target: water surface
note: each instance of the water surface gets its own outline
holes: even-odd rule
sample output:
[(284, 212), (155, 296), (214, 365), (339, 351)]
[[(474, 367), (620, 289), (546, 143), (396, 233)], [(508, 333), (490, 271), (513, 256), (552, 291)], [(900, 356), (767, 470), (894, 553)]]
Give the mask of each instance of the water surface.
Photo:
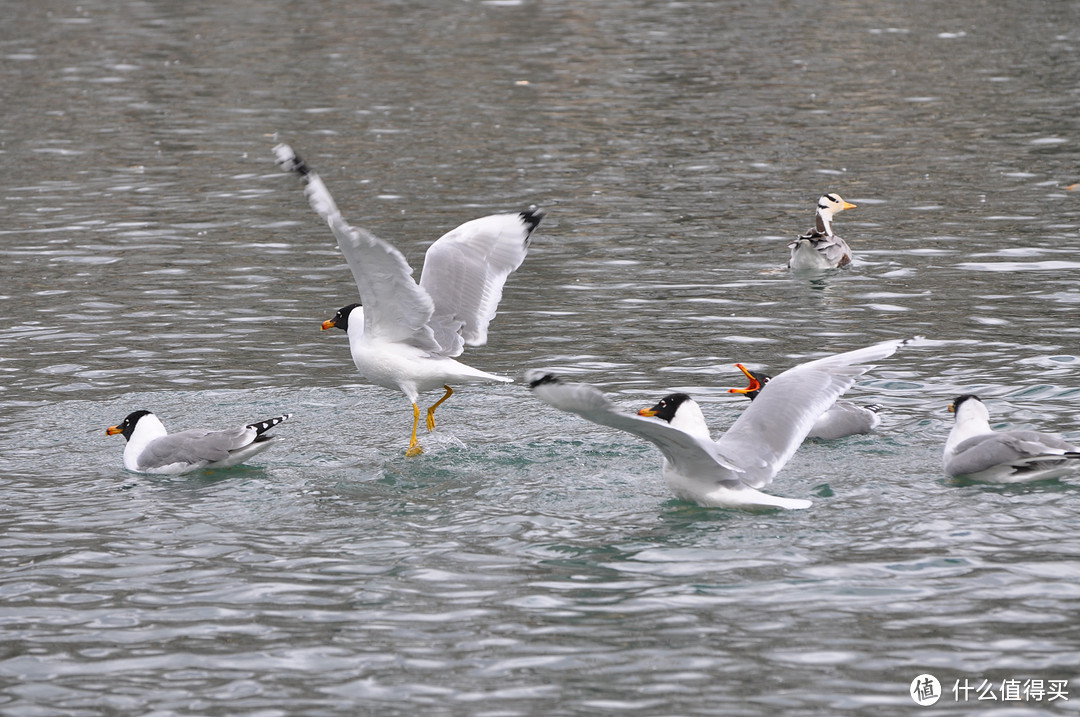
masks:
[[(1077, 479), (1014, 488), (953, 484), (940, 475), (949, 399), (964, 391), (985, 396), (996, 427), (1035, 427), (1079, 441), (1080, 193), (1076, 192), (1079, 10), (1075, 3), (674, 3), (622, 2), (102, 3), (15, 3), (1, 35), (0, 208), (0, 454), (3, 458), (0, 711), (13, 715), (170, 714), (827, 715), (916, 710), (907, 688), (918, 673), (936, 674), (947, 693), (928, 714), (1054, 714), (1075, 712), (1078, 700), (956, 701), (957, 682), (1079, 679), (1080, 515)], [(329, 234), (269, 152), (275, 141), (289, 141), (323, 176), (348, 217), (396, 243), (418, 269), (428, 243), (472, 217), (538, 205), (549, 209), (526, 263), (509, 281), (487, 345), (465, 354), (472, 366), (514, 377), (538, 365), (599, 385), (630, 411), (676, 389), (693, 393), (718, 431), (743, 410), (736, 360), (776, 372), (806, 359), (907, 335), (930, 339), (883, 362), (849, 396), (884, 406), (877, 434), (803, 446), (769, 490), (815, 501), (811, 510), (787, 513), (705, 509), (670, 498), (653, 448), (542, 406), (520, 385), (463, 388), (445, 405), (422, 458), (403, 458), (412, 411), (401, 395), (359, 383), (343, 335), (318, 325), (355, 296), (350, 276)], [(124, 473), (121, 440), (103, 432), (135, 408), (151, 408), (173, 429), (256, 420), (290, 410), (279, 445), (245, 467), (170, 479)], [(810, 227), (814, 200), (828, 190), (860, 206), (835, 222), (857, 254), (849, 270), (812, 280), (788, 275), (786, 241)]]

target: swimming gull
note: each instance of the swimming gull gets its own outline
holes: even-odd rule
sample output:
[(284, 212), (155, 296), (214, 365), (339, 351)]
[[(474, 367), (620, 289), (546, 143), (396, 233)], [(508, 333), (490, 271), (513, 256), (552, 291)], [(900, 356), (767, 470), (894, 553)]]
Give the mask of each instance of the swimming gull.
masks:
[(989, 424), (989, 413), (984, 403), (974, 394), (965, 394), (954, 399), (948, 409), (955, 414), (955, 422), (946, 441), (943, 458), (945, 474), (949, 476), (994, 483), (1018, 483), (1056, 478), (1080, 469), (1080, 449), (1052, 434), (1028, 430), (993, 431)]
[(148, 410), (137, 410), (126, 416), (123, 422), (106, 429), (107, 435), (122, 434), (127, 441), (123, 458), (125, 468), (135, 472), (157, 474), (182, 474), (201, 469), (223, 468), (238, 465), (270, 447), (276, 438), (266, 432), (292, 415), (286, 414), (266, 420), (218, 431), (195, 429), (169, 434), (157, 416)]
[(754, 508), (765, 507), (800, 509), (809, 507), (812, 501), (769, 495), (758, 490), (769, 484), (798, 448), (816, 419), (876, 361), (887, 357), (913, 339), (893, 340), (800, 364), (773, 378), (723, 436), (714, 442), (698, 404), (682, 392), (663, 397), (655, 406), (632, 415), (621, 412), (598, 389), (583, 383), (568, 383), (540, 369), (531, 369), (526, 377), (536, 397), (556, 408), (576, 414), (598, 424), (625, 431), (656, 445), (664, 455), (663, 475), (676, 496), (707, 506)]
[[(875, 404), (860, 406), (848, 401), (837, 401), (827, 410), (819, 416), (808, 433), (806, 438), (829, 439), (836, 439), (854, 435), (870, 433), (881, 421), (879, 414), (880, 406)], [(751, 383), (745, 388), (731, 388), (728, 393), (740, 393), (752, 400), (756, 398), (762, 387), (770, 381), (771, 377), (765, 373), (752, 370), (741, 364), (735, 364)]]

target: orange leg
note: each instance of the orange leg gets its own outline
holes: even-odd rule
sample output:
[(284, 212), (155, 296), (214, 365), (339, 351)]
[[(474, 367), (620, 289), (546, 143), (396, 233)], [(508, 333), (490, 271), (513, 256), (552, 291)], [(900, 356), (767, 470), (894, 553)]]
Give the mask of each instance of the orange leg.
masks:
[(437, 407), (441, 405), (445, 401), (453, 394), (453, 390), (448, 385), (444, 385), (446, 392), (443, 397), (430, 407), (427, 412), (427, 425), (429, 432), (434, 430), (435, 426), (434, 413)]
[(423, 452), (422, 447), (418, 445), (418, 442), (416, 434), (419, 421), (420, 410), (417, 404), (413, 404), (414, 419), (409, 447), (406, 452), (406, 456), (409, 457), (417, 456)]

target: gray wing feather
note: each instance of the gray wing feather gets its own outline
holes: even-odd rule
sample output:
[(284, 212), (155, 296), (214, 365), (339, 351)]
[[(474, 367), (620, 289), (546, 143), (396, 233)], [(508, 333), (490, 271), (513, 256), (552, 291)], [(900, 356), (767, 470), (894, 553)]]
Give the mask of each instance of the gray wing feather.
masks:
[(819, 250), (823, 251), (828, 260), (832, 263), (840, 265), (850, 262), (850, 248), (843, 239), (834, 236), (829, 240), (821, 245)]
[(975, 436), (960, 443), (946, 466), (947, 474), (953, 476), (971, 475), (1001, 465), (1020, 466), (1046, 459), (1059, 459), (1065, 454), (1078, 450), (1073, 445), (1053, 435), (1034, 431), (1004, 431)]
[(802, 236), (787, 245), (794, 251), (800, 242), (808, 242), (814, 250), (821, 254), (832, 264), (841, 266), (850, 262), (851, 250), (844, 240), (837, 236), (819, 235), (821, 236)]
[(313, 210), (327, 222), (352, 273), (364, 308), (364, 332), (368, 337), (393, 342), (407, 342), (437, 354), (440, 349), (428, 324), (435, 309), (430, 295), (413, 280), (412, 269), (403, 256), (395, 247), (361, 228), (353, 227), (344, 220), (332, 196), (316, 172), (308, 167), (288, 145), (280, 144), (273, 149), (284, 169), (298, 173), (305, 181), (305, 193)]
[(419, 284), (434, 302), (434, 313), (431, 323), (435, 336), (445, 355), (458, 356), (465, 345), (478, 346), (486, 343), (488, 325), (495, 315), (507, 277), (521, 265), (527, 253), (531, 229), (519, 212), (484, 217), (467, 222), (442, 236), (427, 251)]
[(678, 472), (706, 476), (711, 473), (717, 476), (717, 483), (732, 486), (740, 484), (741, 469), (727, 461), (718, 451), (714, 443), (703, 441), (658, 419), (642, 417), (621, 412), (595, 387), (580, 383), (566, 383), (540, 370), (530, 370), (526, 375), (534, 394), (541, 400), (558, 409), (576, 414), (594, 423), (630, 433), (655, 445)]
[(194, 464), (215, 462), (226, 459), (231, 451), (241, 448), (251, 443), (257, 434), (255, 427), (241, 426), (235, 428), (212, 432), (200, 429), (193, 429), (164, 436), (150, 443), (139, 457), (139, 464), (146, 469), (158, 468), (176, 463)]

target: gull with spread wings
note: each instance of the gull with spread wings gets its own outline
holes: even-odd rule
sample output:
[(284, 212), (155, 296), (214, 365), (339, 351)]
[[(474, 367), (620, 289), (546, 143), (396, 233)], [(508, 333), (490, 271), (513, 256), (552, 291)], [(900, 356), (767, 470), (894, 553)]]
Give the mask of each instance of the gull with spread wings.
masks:
[(720, 439), (714, 441), (698, 404), (685, 393), (674, 393), (634, 415), (621, 412), (598, 389), (582, 383), (568, 383), (543, 370), (533, 369), (525, 375), (536, 397), (561, 410), (574, 413), (593, 422), (630, 433), (654, 444), (664, 455), (663, 475), (675, 495), (704, 506), (801, 509), (811, 506), (810, 500), (769, 495), (759, 490), (768, 485), (796, 451), (819, 416), (864, 373), (874, 367), (869, 363), (886, 358), (913, 339), (890, 341), (804, 363), (783, 372), (764, 385), (757, 397)]
[(419, 394), (442, 387), (446, 393), (427, 410), (427, 430), (435, 430), (434, 410), (452, 395), (451, 383), (512, 382), (508, 378), (481, 371), (456, 360), (466, 347), (486, 344), (488, 324), (494, 318), (507, 276), (519, 267), (526, 256), (532, 233), (544, 216), (541, 209), (487, 216), (470, 221), (443, 235), (427, 249), (419, 283), (400, 250), (362, 228), (348, 225), (320, 177), (285, 143), (273, 148), (281, 167), (302, 177), (310, 206), (327, 222), (356, 282), (361, 302), (342, 307), (322, 328), (340, 328), (348, 334), (353, 361), (362, 376), (375, 385), (402, 391), (413, 405), (413, 424), (407, 455), (412, 456), (423, 452), (416, 435), (420, 417)]

